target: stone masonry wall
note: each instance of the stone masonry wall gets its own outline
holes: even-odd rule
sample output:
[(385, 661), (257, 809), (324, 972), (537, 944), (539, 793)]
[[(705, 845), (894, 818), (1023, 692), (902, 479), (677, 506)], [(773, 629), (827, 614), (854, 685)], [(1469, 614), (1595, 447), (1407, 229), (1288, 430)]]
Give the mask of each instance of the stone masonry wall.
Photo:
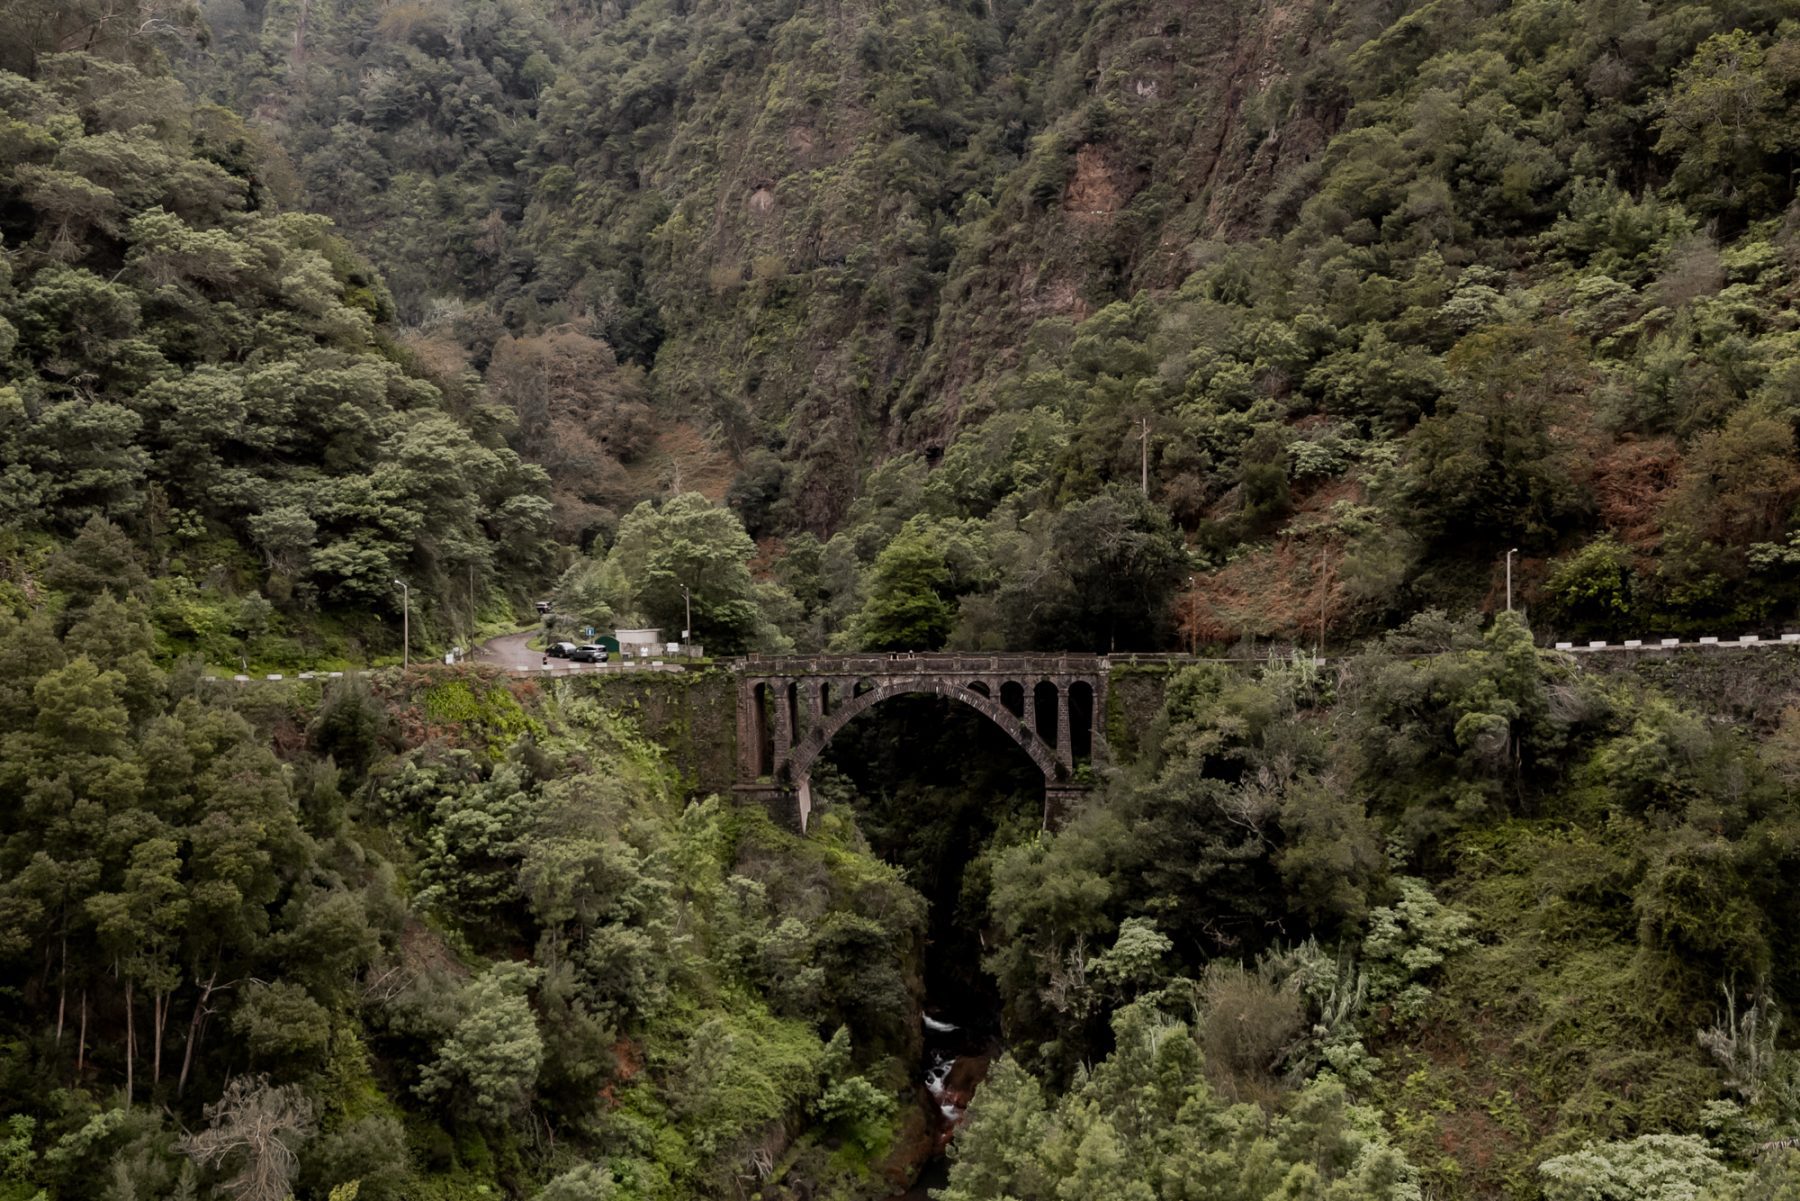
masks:
[(688, 795), (730, 794), (736, 779), (736, 680), (728, 670), (713, 669), (675, 673), (594, 674), (577, 677), (571, 683), (611, 708), (625, 713), (638, 722), (645, 735), (665, 749)]

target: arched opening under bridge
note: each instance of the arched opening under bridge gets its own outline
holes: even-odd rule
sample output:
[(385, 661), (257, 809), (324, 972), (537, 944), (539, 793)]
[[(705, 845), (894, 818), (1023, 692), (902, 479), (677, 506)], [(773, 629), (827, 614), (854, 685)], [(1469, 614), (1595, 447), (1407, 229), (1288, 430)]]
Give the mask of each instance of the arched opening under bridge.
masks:
[(1026, 722), (977, 689), (961, 685), (909, 680), (872, 686), (827, 712), (799, 741), (788, 763), (790, 778), (797, 787), (809, 783), (812, 768), (836, 734), (857, 717), (889, 699), (909, 695), (934, 695), (957, 701), (988, 718), (1015, 742), (1041, 771), (1047, 784), (1056, 784), (1063, 775), (1052, 744), (1046, 743), (1040, 732), (1029, 728)]
[(769, 806), (778, 818), (805, 830), (811, 810), (811, 771), (838, 734), (861, 716), (900, 697), (926, 694), (950, 705), (944, 712), (970, 713), (1004, 736), (1035, 767), (1045, 790), (1044, 820), (1047, 824), (1092, 783), (1081, 764), (1104, 758), (1104, 739), (1098, 723), (1104, 700), (1105, 663), (1095, 657), (949, 654), (930, 656), (895, 654), (775, 658), (748, 663), (739, 687), (738, 730), (738, 796)]

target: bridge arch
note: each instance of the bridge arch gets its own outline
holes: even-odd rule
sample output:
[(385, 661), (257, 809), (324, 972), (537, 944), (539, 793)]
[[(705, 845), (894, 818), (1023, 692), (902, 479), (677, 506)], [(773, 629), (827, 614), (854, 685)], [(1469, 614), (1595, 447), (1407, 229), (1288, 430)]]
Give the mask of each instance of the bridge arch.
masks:
[(1100, 718), (1105, 702), (1108, 661), (1093, 655), (944, 654), (752, 657), (738, 666), (735, 794), (743, 801), (763, 804), (784, 823), (791, 819), (804, 834), (811, 808), (810, 775), (823, 751), (846, 725), (884, 700), (903, 695), (934, 695), (955, 701), (987, 718), (1025, 752), (1044, 777), (1046, 828), (1093, 785), (1078, 769), (1083, 762), (1104, 762), (1107, 753)]
[(993, 699), (967, 686), (947, 682), (919, 679), (878, 684), (844, 701), (810, 729), (794, 748), (788, 763), (789, 778), (797, 784), (809, 784), (811, 769), (833, 737), (854, 719), (883, 701), (902, 695), (936, 695), (961, 702), (985, 716), (1010, 736), (1027, 754), (1042, 772), (1048, 785), (1055, 785), (1059, 778), (1059, 766), (1055, 753), (1024, 722)]

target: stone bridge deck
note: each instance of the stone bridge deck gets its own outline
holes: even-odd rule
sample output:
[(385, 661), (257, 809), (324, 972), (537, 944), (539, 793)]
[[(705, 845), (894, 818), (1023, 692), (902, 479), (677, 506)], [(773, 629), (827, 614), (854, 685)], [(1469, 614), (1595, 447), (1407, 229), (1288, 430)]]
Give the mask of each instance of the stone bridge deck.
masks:
[(1012, 653), (897, 652), (893, 653), (832, 655), (750, 655), (733, 662), (741, 673), (762, 676), (798, 676), (809, 675), (842, 676), (888, 674), (939, 674), (984, 677), (1027, 675), (1098, 674), (1106, 669), (1108, 658), (1097, 654), (1061, 653), (1046, 654)]

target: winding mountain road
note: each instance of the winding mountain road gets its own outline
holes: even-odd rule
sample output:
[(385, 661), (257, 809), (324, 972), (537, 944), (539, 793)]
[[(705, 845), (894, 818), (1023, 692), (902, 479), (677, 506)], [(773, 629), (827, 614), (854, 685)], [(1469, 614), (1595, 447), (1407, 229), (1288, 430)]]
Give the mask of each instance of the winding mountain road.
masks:
[[(533, 630), (496, 637), (477, 646), (473, 658), (475, 662), (497, 666), (510, 671), (542, 667), (545, 657), (541, 651), (531, 649), (528, 644), (537, 631)], [(571, 667), (586, 665), (564, 664)]]
[(680, 664), (616, 658), (606, 663), (573, 662), (563, 659), (546, 657), (542, 651), (531, 649), (528, 644), (538, 631), (527, 631), (496, 637), (478, 645), (471, 661), (518, 674), (535, 674), (546, 671), (557, 676), (582, 673), (613, 673), (650, 670), (668, 672), (679, 672), (686, 669)]

